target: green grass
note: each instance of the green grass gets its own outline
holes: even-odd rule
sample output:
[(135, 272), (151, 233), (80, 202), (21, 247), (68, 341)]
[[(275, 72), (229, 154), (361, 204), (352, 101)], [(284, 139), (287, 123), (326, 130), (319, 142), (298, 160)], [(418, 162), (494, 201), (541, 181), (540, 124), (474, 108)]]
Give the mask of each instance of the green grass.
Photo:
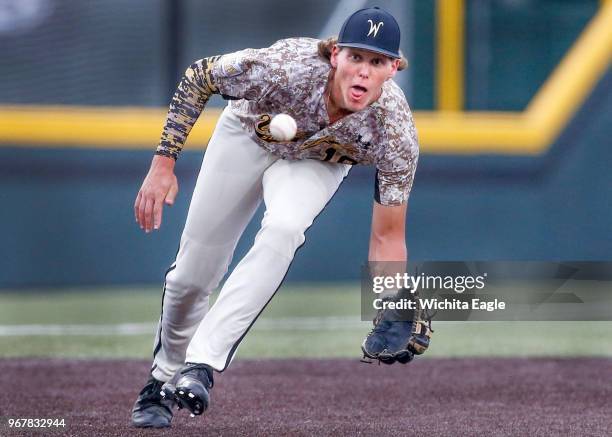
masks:
[[(68, 335), (0, 336), (0, 357), (31, 356), (129, 358), (148, 358), (151, 354), (155, 322), (159, 316), (161, 291), (157, 288), (106, 288), (98, 289), (65, 290), (60, 292), (40, 291), (6, 291), (0, 294), (0, 325), (63, 325), (67, 324), (108, 325), (131, 323), (151, 324), (150, 334), (126, 335)], [(357, 285), (309, 285), (286, 287), (280, 290), (241, 345), (237, 358), (328, 357), (359, 357), (359, 347), (364, 336), (370, 330), (371, 322), (360, 322), (360, 293)], [(424, 357), (493, 356), (612, 356), (612, 322), (434, 322), (435, 331), (430, 349)], [(348, 324), (337, 326), (318, 326), (315, 318), (337, 317)], [(288, 324), (288, 319), (309, 322), (295, 325)], [(274, 322), (281, 322), (282, 328), (273, 328)]]

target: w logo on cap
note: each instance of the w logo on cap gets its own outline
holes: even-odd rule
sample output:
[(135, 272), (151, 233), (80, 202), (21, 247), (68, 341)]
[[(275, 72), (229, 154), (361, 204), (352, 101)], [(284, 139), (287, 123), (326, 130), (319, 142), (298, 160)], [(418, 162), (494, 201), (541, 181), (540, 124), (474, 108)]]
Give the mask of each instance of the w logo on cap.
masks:
[(384, 24), (385, 23), (381, 21), (379, 22), (375, 25), (371, 19), (368, 19), (369, 25), (370, 25), (370, 29), (367, 35), (368, 38), (372, 33), (374, 37), (376, 37), (379, 30)]
[[(400, 29), (398, 24), (394, 17), (386, 11), (377, 7), (358, 10), (346, 19), (340, 31), (337, 43), (339, 47), (352, 47), (367, 50), (397, 59), (401, 57), (399, 52), (400, 34)], [(367, 24), (369, 24), (369, 30), (367, 30)], [(384, 25), (384, 31), (381, 29)]]

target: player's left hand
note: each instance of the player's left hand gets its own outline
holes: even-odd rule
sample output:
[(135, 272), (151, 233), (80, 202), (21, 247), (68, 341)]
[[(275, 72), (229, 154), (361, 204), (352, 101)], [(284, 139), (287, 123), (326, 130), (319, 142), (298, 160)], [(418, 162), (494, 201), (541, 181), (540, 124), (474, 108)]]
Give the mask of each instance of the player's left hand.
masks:
[(154, 229), (158, 229), (161, 225), (163, 209), (164, 204), (169, 205), (173, 204), (178, 192), (178, 182), (174, 172), (174, 160), (165, 156), (155, 155), (148, 173), (144, 180), (136, 198), (134, 206), (135, 219), (142, 229), (147, 233)]

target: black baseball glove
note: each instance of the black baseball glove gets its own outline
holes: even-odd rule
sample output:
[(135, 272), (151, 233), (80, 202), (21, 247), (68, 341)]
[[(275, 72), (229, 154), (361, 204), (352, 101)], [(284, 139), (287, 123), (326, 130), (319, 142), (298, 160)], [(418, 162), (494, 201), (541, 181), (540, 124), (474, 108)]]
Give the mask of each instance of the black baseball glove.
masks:
[(387, 364), (398, 362), (405, 364), (411, 361), (415, 355), (423, 354), (428, 348), (433, 331), (431, 327), (431, 315), (419, 308), (417, 300), (417, 293), (412, 293), (407, 289), (401, 289), (396, 295), (383, 299), (383, 304), (391, 302), (397, 303), (412, 300), (416, 309), (391, 309), (387, 306), (379, 310), (373, 321), (374, 327), (364, 340), (361, 347), (365, 361), (374, 360)]

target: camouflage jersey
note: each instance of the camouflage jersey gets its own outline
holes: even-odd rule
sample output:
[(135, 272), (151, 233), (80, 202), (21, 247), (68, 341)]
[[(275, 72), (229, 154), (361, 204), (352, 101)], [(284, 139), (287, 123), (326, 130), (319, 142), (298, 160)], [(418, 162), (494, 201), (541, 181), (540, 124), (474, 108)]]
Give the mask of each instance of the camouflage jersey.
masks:
[[(416, 131), (411, 113), (403, 92), (393, 80), (385, 81), (380, 98), (364, 109), (350, 114), (330, 124), (325, 102), (325, 91), (331, 67), (329, 61), (318, 54), (317, 40), (309, 38), (292, 38), (278, 41), (267, 49), (247, 49), (230, 54), (199, 60), (187, 69), (172, 100), (160, 143), (155, 153), (177, 158), (190, 131), (211, 95), (216, 93), (231, 101), (230, 107), (254, 142), (276, 156), (288, 160), (311, 159), (348, 164), (374, 165), (376, 169), (375, 192), (376, 201), (384, 205), (399, 205), (406, 202), (411, 189), (418, 158), (418, 147)], [(268, 131), (271, 117), (279, 113), (287, 113), (296, 120), (298, 130), (295, 138), (287, 142), (274, 140)]]

